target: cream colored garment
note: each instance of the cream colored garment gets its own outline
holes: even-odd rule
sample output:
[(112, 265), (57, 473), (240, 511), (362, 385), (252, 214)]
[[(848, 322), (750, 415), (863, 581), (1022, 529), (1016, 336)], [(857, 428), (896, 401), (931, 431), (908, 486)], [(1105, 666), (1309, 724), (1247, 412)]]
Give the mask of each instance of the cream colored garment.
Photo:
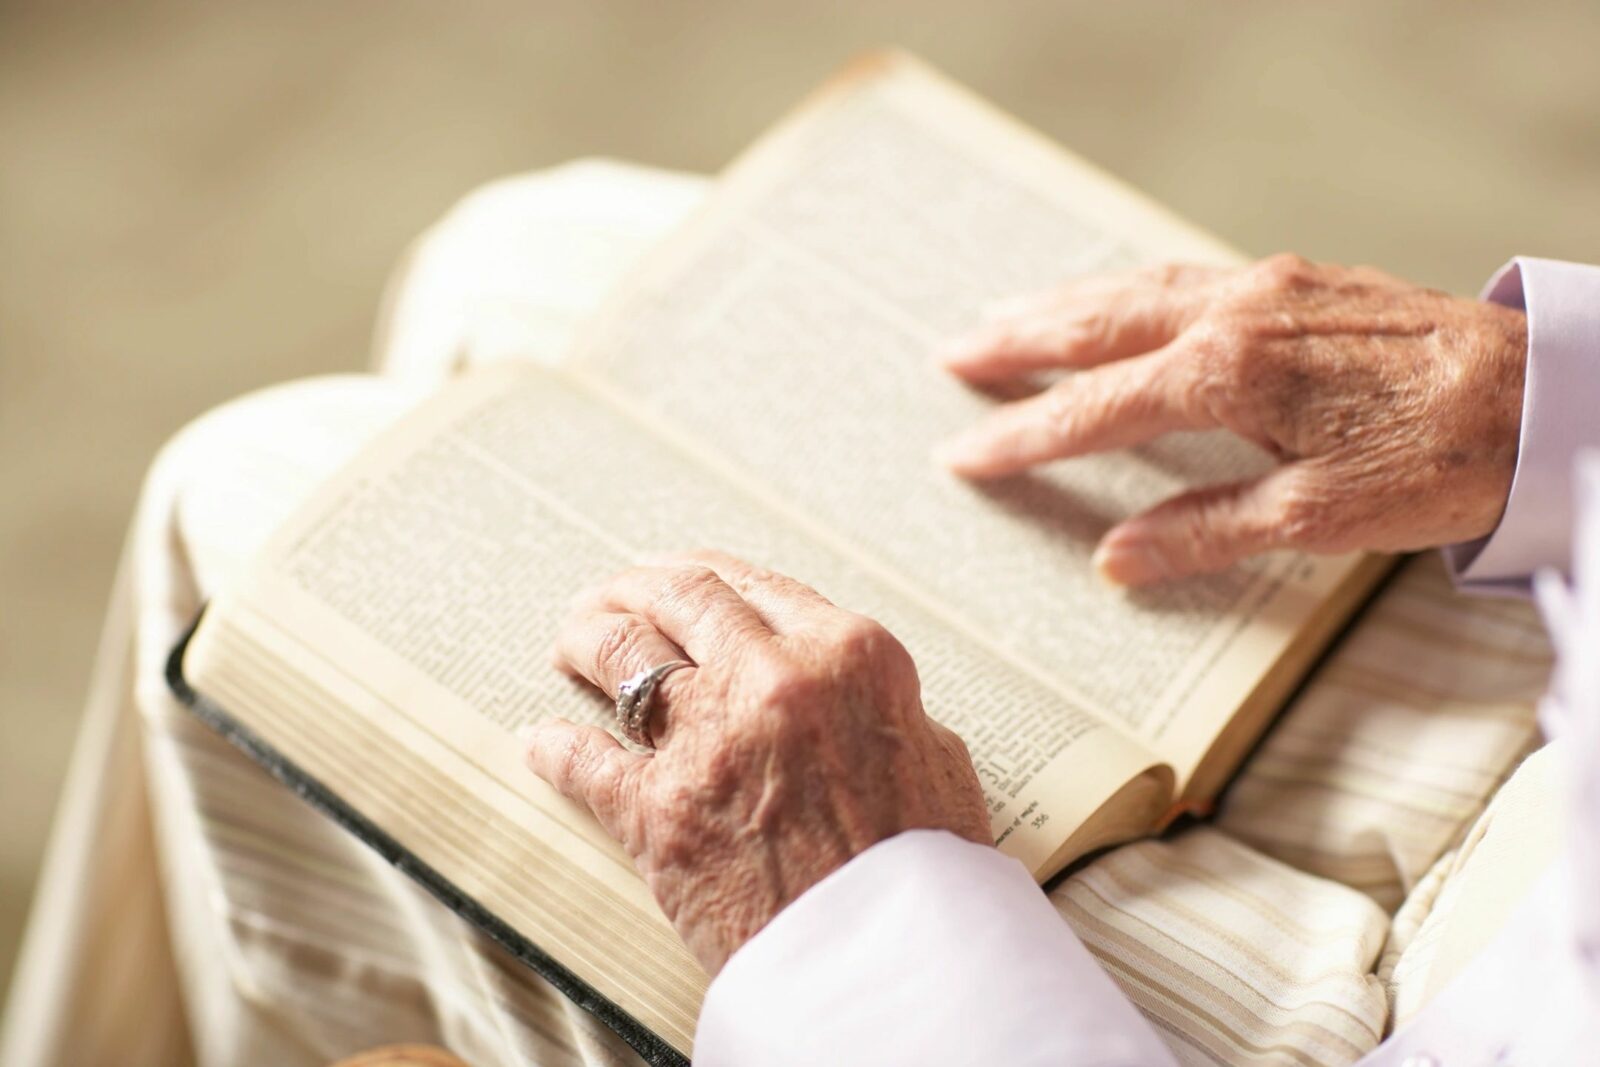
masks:
[[(1396, 919), (1396, 933), (1407, 935), (1430, 917), (1434, 930), (1451, 929), (1449, 898), (1433, 909), (1436, 887), (1495, 877), (1500, 863), (1530, 865), (1535, 876), (1549, 855), (1537, 848), (1519, 857), (1514, 837), (1493, 864), (1424, 879), (1444, 851), (1458, 841), (1536, 737), (1536, 703), (1548, 684), (1551, 654), (1530, 605), (1462, 597), (1453, 590), (1439, 558), (1430, 555), (1409, 561), (1325, 662), (1247, 763), (1226, 796), (1214, 824), (1175, 837), (1125, 846), (1071, 878), (1052, 894), (1059, 910), (1187, 1064), (1344, 1064), (1371, 1050), (1388, 1030), (1389, 997), (1415, 1010), (1439, 989), (1434, 937), (1405, 942), (1408, 967), (1393, 974), (1377, 967), (1391, 937), (1389, 911), (1417, 886), (1417, 901)], [(1515, 807), (1523, 819), (1554, 820), (1546, 797), (1529, 791)], [(1463, 921), (1492, 935), (1513, 903), (1502, 912), (1478, 908)]]
[(1560, 741), (1531, 755), (1497, 794), (1464, 843), (1441, 860), (1438, 897), (1421, 918), (1413, 935), (1391, 947), (1384, 960), (1388, 984), (1396, 997), (1392, 1009), (1394, 1027), (1407, 1023), (1488, 945), (1506, 917), (1554, 862), (1568, 836), (1561, 752)]
[(0, 1063), (24, 1065), (126, 1064), (130, 1067), (179, 1067), (190, 1062), (183, 1011), (171, 953), (146, 799), (145, 769), (139, 754), (140, 730), (132, 703), (132, 595), (126, 551), (115, 583), (87, 701), (0, 1027)]
[(1431, 553), (1408, 562), (1261, 745), (1229, 793), (1218, 818), (1218, 827), (1289, 864), (1360, 889), (1391, 912), (1478, 813), (1487, 798), (1537, 740), (1536, 705), (1549, 684), (1553, 658), (1548, 638), (1531, 603), (1464, 596), (1454, 590), (1439, 555)]
[[(190, 426), (159, 458), (140, 506), (70, 784), (0, 1048), (4, 1064), (177, 1064), (179, 990), (199, 1064), (322, 1064), (362, 1047), (406, 1039), (442, 1042), (478, 1065), (638, 1062), (615, 1038), (211, 734), (170, 700), (159, 671), (166, 652), (208, 591), (224, 581), (307, 489), (456, 365), (489, 359), (552, 358), (617, 273), (702, 196), (703, 181), (615, 165), (577, 164), (476, 192), (419, 243), (393, 291), (378, 342), (383, 377), (312, 380), (249, 397)], [(1544, 686), (1549, 656), (1529, 613), (1517, 606), (1457, 598), (1432, 558), (1411, 563), (1364, 627), (1330, 662), (1249, 764), (1213, 826), (1116, 850), (1055, 888), (1055, 905), (1188, 1063), (1347, 1063), (1377, 1042), (1386, 1024), (1385, 989), (1377, 974), (1392, 909), (1466, 829), (1533, 737), (1533, 701)], [(170, 937), (157, 907), (154, 852), (164, 873)], [(1412, 946), (1409, 973), (1427, 976), (1426, 953)]]

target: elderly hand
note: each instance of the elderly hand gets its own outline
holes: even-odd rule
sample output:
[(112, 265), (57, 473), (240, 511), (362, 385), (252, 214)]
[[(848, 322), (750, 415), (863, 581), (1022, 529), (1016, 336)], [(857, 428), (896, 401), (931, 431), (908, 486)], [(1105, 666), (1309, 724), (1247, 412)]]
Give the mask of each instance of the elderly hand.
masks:
[(1224, 428), (1256, 443), (1283, 462), (1259, 480), (1203, 488), (1178, 496), (1109, 530), (1096, 550), (1096, 564), (1111, 581), (1135, 585), (1224, 569), (1245, 556), (1280, 547), (1332, 554), (1352, 550), (1409, 550), (1483, 537), (1494, 529), (1508, 495), (1518, 448), (1527, 339), (1523, 313), (1418, 287), (1371, 268), (1324, 266), (1283, 254), (1240, 269), (1177, 265), (1082, 281), (998, 308), (985, 327), (944, 354), (946, 367), (969, 382), (996, 382), (1059, 367), (1076, 371), (1035, 396), (1008, 404), (940, 450), (939, 458), (958, 474), (981, 479), (1013, 474), (1045, 461), (1133, 445), (1172, 431)]
[(716, 974), (731, 953), (808, 888), (876, 842), (913, 828), (946, 829), (975, 842), (992, 843), (984, 800), (964, 743), (923, 712), (916, 668), (904, 647), (878, 623), (835, 606), (802, 583), (708, 552), (673, 563), (627, 570), (581, 598), (557, 640), (557, 662), (615, 698), (619, 684), (646, 669), (685, 658), (695, 665), (668, 674), (657, 691), (650, 723), (656, 750), (650, 756), (629, 751), (605, 730), (558, 721), (540, 723), (529, 738), (528, 763), (535, 772), (585, 807), (625, 847), (665, 912), (708, 973)]

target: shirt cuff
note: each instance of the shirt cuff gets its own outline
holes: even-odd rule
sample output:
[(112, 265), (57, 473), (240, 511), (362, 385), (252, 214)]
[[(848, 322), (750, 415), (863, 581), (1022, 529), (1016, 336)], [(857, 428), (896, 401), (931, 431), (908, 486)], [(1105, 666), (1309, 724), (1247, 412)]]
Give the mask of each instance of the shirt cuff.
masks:
[(869, 848), (801, 896), (733, 955), (708, 989), (696, 1035), (695, 1065), (939, 1064), (1077, 1065), (1081, 1067), (1170, 1067), (1175, 1063), (1162, 1042), (1070, 930), (1019, 862), (943, 831), (908, 831)]
[(1575, 454), (1582, 448), (1600, 446), (1600, 273), (1600, 267), (1519, 256), (1506, 265), (1486, 286), (1482, 298), (1527, 312), (1529, 342), (1518, 460), (1506, 507), (1497, 528), (1486, 538), (1445, 547), (1444, 555), (1452, 573), (1463, 587), (1482, 592), (1524, 592), (1534, 571), (1544, 566), (1566, 569), (1571, 550), (1572, 516), (1570, 477)]

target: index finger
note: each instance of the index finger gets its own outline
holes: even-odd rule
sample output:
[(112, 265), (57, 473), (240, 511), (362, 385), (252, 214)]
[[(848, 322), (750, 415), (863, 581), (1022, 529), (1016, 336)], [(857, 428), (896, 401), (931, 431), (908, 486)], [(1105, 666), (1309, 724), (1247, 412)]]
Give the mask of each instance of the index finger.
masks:
[(1208, 286), (1221, 272), (1220, 268), (1192, 265), (1169, 264), (1130, 272), (1082, 278), (1051, 291), (999, 302), (988, 307), (984, 325), (943, 347), (939, 358), (945, 369), (972, 383), (991, 383), (1054, 368), (1083, 368), (1149, 352), (1167, 344), (1192, 322), (1205, 306)]
[(1079, 373), (1028, 399), (1004, 404), (976, 426), (939, 447), (935, 457), (956, 474), (972, 478), (993, 478), (1017, 473), (1045, 461), (1135, 445), (1169, 432), (1209, 428), (1216, 424), (1202, 411), (1188, 403), (1177, 352), (1170, 348)]
[(844, 613), (823, 595), (802, 582), (771, 570), (757, 566), (724, 552), (712, 550), (697, 550), (664, 558), (674, 562), (695, 564), (709, 568), (744, 598), (760, 615), (763, 621), (776, 633), (783, 634), (810, 628)]

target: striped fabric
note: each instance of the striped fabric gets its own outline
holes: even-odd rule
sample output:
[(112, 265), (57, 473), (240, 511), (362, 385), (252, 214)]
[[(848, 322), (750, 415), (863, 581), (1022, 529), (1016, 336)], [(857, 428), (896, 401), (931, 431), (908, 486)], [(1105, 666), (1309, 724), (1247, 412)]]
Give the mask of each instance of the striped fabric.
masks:
[(1117, 850), (1071, 878), (1051, 895), (1056, 907), (1134, 1001), (1159, 1027), (1182, 1063), (1274, 1063), (1341, 1064), (1357, 1059), (1381, 1040), (1386, 1017), (1385, 994), (1373, 970), (1388, 933), (1388, 917), (1367, 895), (1292, 869), (1211, 828), (1199, 826), (1170, 841), (1147, 841)]
[[(1313, 676), (1234, 781), (1212, 825), (1118, 849), (1067, 880), (1052, 893), (1058, 909), (1187, 1064), (1346, 1064), (1373, 1048), (1387, 1030), (1390, 997), (1409, 1011), (1420, 1003), (1435, 944), (1431, 937), (1411, 942), (1418, 926), (1440, 929), (1448, 916), (1432, 905), (1452, 868), (1453, 850), (1536, 739), (1535, 705), (1547, 683), (1552, 656), (1532, 608), (1521, 603), (1463, 598), (1454, 592), (1437, 555), (1410, 560)], [(1391, 927), (1390, 913), (1412, 896)]]
[[(28, 947), (5, 1037), (6, 1063), (106, 1063), (105, 1049), (156, 1050), (116, 1059), (130, 1065), (180, 1062), (170, 1049), (128, 1031), (142, 1004), (168, 1018), (176, 970), (197, 1064), (320, 1065), (377, 1044), (422, 1040), (448, 1047), (475, 1065), (616, 1065), (639, 1062), (618, 1040), (207, 731), (172, 702), (159, 677), (165, 652), (208, 591), (224, 581), (317, 480), (463, 360), (548, 357), (619, 271), (701, 196), (700, 180), (607, 164), (583, 164), (499, 184), (471, 198), (421, 242), (394, 290), (379, 341), (385, 378), (316, 380), (249, 397), (192, 426), (162, 456), (146, 490), (123, 579), (133, 603), (115, 607), (105, 662), (136, 665), (131, 685), (107, 667), (89, 707), (90, 735), (140, 716), (143, 759), (135, 745), (86, 747), (67, 807), (90, 813), (62, 824), (79, 838), (111, 831), (113, 811), (137, 811), (106, 789), (145, 775), (171, 930), (146, 922), (136, 951), (152, 959), (149, 976), (91, 1000), (87, 977), (100, 953)], [(1247, 764), (1213, 824), (1113, 851), (1055, 887), (1053, 903), (1188, 1064), (1345, 1064), (1382, 1038), (1391, 998), (1410, 1004), (1405, 974), (1427, 975), (1429, 906), (1452, 869), (1446, 857), (1534, 739), (1533, 702), (1547, 678), (1550, 655), (1532, 615), (1518, 605), (1458, 599), (1433, 558), (1410, 562)], [(107, 869), (100, 850), (60, 846), (39, 895), (57, 902), (50, 920), (100, 931), (119, 895), (83, 891), (136, 876), (123, 898), (152, 894), (148, 858)]]
[(1537, 740), (1535, 707), (1551, 676), (1552, 652), (1531, 604), (1460, 596), (1454, 591), (1439, 556), (1431, 554), (1411, 560), (1317, 673), (1251, 760), (1226, 797), (1217, 824), (1238, 839), (1297, 868), (1358, 888), (1391, 912), (1482, 809), (1487, 799)]

